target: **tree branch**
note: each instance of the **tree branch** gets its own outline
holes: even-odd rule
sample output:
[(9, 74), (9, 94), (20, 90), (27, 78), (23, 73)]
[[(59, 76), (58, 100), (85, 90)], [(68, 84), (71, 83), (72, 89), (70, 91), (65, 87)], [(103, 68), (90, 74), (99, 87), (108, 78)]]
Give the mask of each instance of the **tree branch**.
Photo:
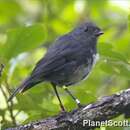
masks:
[(119, 93), (108, 96), (103, 97), (96, 102), (85, 106), (79, 109), (79, 108), (72, 111), (73, 112), (64, 113), (57, 115), (56, 116), (30, 123), (26, 125), (22, 125), (15, 128), (9, 128), (5, 130), (80, 130), (89, 130), (95, 127), (90, 126), (89, 127), (87, 123), (84, 128), (83, 125), (83, 120), (98, 121), (104, 121), (112, 119), (122, 114), (124, 114), (126, 119), (127, 118), (130, 117), (130, 89), (129, 89), (122, 91)]

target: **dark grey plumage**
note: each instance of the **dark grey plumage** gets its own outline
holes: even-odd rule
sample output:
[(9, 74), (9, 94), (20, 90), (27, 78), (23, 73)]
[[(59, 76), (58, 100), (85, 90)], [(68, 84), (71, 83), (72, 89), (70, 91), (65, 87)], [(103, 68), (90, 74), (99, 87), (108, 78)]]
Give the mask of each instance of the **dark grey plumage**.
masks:
[(10, 98), (9, 100), (10, 100), (19, 92), (23, 92), (37, 84), (41, 82), (46, 81), (50, 82), (58, 86), (67, 86), (72, 85), (80, 81), (86, 77), (91, 70), (92, 67), (94, 62), (96, 53), (97, 53), (96, 46), (98, 36), (102, 34), (101, 30), (95, 25), (92, 23), (86, 23), (82, 25), (73, 30), (69, 33), (65, 35), (58, 38), (54, 43), (48, 50), (46, 54), (36, 65), (36, 66), (28, 78), (21, 84), (19, 88), (17, 88)]

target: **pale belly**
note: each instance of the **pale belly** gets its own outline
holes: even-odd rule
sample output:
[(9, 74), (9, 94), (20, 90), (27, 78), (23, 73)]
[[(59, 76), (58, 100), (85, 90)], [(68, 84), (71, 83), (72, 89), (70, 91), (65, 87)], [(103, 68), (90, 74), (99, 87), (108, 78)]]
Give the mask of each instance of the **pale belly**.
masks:
[(87, 78), (91, 72), (92, 69), (96, 63), (99, 58), (99, 54), (95, 54), (94, 56), (93, 54), (93, 61), (92, 59), (88, 60), (88, 64), (87, 65), (83, 65), (79, 66), (71, 76), (70, 82), (71, 80), (71, 82), (66, 83), (66, 86), (68, 86), (76, 84), (83, 80), (87, 79)]

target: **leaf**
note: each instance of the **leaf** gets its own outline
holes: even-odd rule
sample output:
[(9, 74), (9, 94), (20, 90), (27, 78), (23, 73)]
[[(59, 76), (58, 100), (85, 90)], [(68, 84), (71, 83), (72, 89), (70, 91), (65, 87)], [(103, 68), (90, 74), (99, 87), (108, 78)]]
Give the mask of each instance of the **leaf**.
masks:
[(29, 51), (39, 46), (44, 41), (45, 37), (45, 32), (42, 25), (40, 24), (36, 24), (38, 25), (34, 25), (26, 27), (21, 27), (14, 29), (11, 30), (7, 32), (7, 40), (6, 44), (3, 49), (5, 49), (1, 52), (3, 52), (4, 57), (8, 59), (8, 60), (12, 58), (17, 56), (18, 55), (23, 52)]
[(101, 67), (103, 71), (112, 75), (114, 74), (118, 75), (122, 77), (122, 76), (129, 79), (130, 77), (130, 66), (125, 64), (114, 62), (108, 61), (103, 63), (102, 62)]
[(1, 0), (0, 3), (0, 24), (5, 24), (10, 22), (14, 22), (14, 21), (16, 18), (16, 16), (20, 15), (22, 12), (21, 6), (18, 4), (18, 2), (7, 0)]
[(105, 58), (110, 58), (110, 59), (118, 61), (122, 61), (126, 63), (128, 63), (127, 58), (125, 57), (126, 56), (121, 53), (113, 50), (113, 48), (111, 44), (106, 43), (102, 43), (98, 46), (99, 48), (99, 52), (101, 55), (107, 57)]
[(130, 32), (130, 15), (128, 15), (128, 28)]

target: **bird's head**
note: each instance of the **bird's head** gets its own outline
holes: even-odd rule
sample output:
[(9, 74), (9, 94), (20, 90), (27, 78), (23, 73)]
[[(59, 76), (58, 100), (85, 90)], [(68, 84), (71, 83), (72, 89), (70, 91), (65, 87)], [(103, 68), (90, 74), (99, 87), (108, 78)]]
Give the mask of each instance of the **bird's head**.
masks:
[(90, 40), (88, 39), (96, 39), (101, 35), (103, 34), (103, 31), (93, 23), (91, 22), (87, 22), (83, 24), (76, 28), (72, 31), (73, 36), (78, 37), (76, 38), (80, 39), (78, 38), (83, 39), (85, 40), (86, 39)]

